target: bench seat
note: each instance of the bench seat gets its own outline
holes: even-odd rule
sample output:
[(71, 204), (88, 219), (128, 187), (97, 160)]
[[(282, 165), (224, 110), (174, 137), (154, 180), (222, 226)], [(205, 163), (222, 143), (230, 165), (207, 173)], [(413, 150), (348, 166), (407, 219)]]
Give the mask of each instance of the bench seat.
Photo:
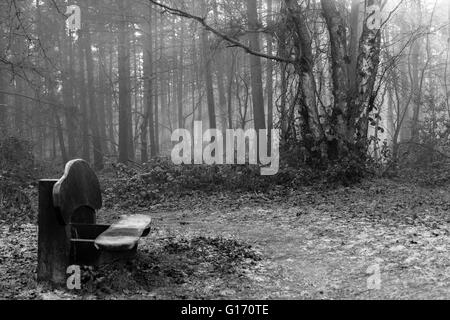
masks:
[(121, 251), (133, 249), (138, 243), (140, 237), (147, 236), (150, 230), (151, 218), (145, 215), (133, 215), (129, 216), (125, 216), (118, 222), (113, 224), (105, 231), (98, 236), (95, 241), (95, 247), (100, 250), (113, 251)]

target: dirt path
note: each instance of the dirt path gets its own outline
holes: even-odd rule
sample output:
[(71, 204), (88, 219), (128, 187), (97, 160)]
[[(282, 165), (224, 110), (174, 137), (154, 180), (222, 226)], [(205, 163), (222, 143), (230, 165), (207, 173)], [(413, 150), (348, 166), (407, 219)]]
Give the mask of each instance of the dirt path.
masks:
[[(37, 285), (35, 281), (36, 243), (36, 226), (28, 224), (13, 229), (4, 225), (0, 227), (0, 298), (14, 298), (35, 299), (45, 298), (96, 299), (100, 298), (177, 299), (191, 298), (228, 299), (393, 299), (450, 299), (449, 223), (450, 193), (446, 188), (426, 189), (394, 182), (378, 181), (356, 187), (333, 190), (315, 190), (307, 189), (269, 198), (264, 195), (200, 195), (147, 209), (108, 209), (99, 214), (101, 218), (110, 221), (119, 214), (149, 212), (154, 219), (154, 228), (150, 236), (142, 240), (138, 262), (133, 265), (93, 275), (94, 283), (91, 292), (76, 293), (50, 290)], [(367, 290), (367, 268), (378, 264), (381, 270), (381, 290)], [(113, 284), (98, 286), (105, 275), (111, 277)]]
[[(410, 189), (394, 184), (391, 192), (382, 188), (379, 194), (369, 186), (358, 189), (344, 189), (323, 194), (324, 201), (314, 201), (308, 205), (292, 205), (292, 203), (307, 202), (308, 193), (286, 203), (252, 203), (237, 210), (218, 209), (214, 211), (190, 210), (153, 214), (159, 232), (153, 234), (154, 239), (171, 234), (182, 234), (187, 237), (205, 236), (230, 238), (245, 242), (262, 253), (262, 260), (246, 274), (251, 281), (251, 285), (231, 292), (241, 298), (334, 299), (400, 298), (437, 299), (450, 298), (449, 228), (446, 219), (448, 202), (447, 189)], [(371, 290), (367, 289), (368, 267), (379, 264), (381, 272), (381, 290)], [(420, 207), (415, 206), (414, 198), (423, 200)]]
[[(336, 218), (323, 211), (320, 215), (297, 217), (295, 212), (302, 207), (292, 208), (289, 213), (282, 209), (262, 208), (248, 208), (228, 214), (215, 214), (205, 217), (180, 214), (179, 220), (174, 218), (177, 214), (172, 212), (169, 219), (159, 216), (156, 223), (167, 230), (153, 237), (165, 237), (164, 233), (183, 234), (187, 237), (205, 236), (231, 238), (247, 243), (262, 253), (264, 259), (246, 275), (254, 282), (252, 288), (245, 288), (236, 294), (242, 297), (253, 298), (334, 298), (450, 298), (450, 286), (448, 256), (448, 237), (438, 233), (426, 240), (415, 238), (414, 234), (419, 233), (428, 235), (429, 231), (405, 226), (391, 227), (366, 221), (353, 221), (351, 226), (343, 219)], [(381, 291), (367, 291), (367, 268), (375, 264), (380, 264), (382, 279)], [(434, 248), (426, 249), (431, 244)], [(145, 240), (152, 242), (152, 238)], [(189, 223), (185, 224), (187, 218)]]

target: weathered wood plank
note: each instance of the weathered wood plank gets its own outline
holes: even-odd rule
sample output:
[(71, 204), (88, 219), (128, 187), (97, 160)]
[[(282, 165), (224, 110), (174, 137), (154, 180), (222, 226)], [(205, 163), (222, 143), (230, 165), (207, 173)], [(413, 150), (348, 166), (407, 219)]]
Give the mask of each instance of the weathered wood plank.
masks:
[[(53, 189), (53, 202), (56, 207), (60, 209), (60, 213), (63, 223), (68, 224), (71, 222), (71, 218), (77, 209), (84, 207), (95, 209), (90, 211), (94, 214), (96, 209), (100, 209), (102, 205), (102, 200), (100, 187), (98, 179), (95, 173), (86, 161), (79, 159), (69, 161), (66, 165), (63, 177), (56, 183)], [(81, 222), (94, 223), (95, 217), (94, 217), (85, 221), (76, 221)]]
[(124, 251), (133, 249), (137, 244), (141, 236), (148, 233), (151, 222), (151, 217), (144, 215), (124, 216), (120, 221), (112, 225), (95, 240), (95, 247), (101, 250), (114, 251)]
[(62, 225), (58, 219), (57, 210), (53, 205), (52, 196), (53, 187), (57, 180), (39, 180), (39, 202), (38, 225), (38, 254), (37, 277), (38, 281), (49, 282), (58, 285), (64, 285), (66, 281), (66, 269), (69, 264), (70, 240), (70, 227)]

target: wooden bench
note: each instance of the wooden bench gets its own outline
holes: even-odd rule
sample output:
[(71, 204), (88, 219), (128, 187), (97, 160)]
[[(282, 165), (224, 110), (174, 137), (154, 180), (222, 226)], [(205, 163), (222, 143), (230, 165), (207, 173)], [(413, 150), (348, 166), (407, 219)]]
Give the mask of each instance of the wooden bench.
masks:
[(38, 248), (38, 260), (37, 273), (38, 281), (44, 281), (56, 284), (66, 284), (66, 268), (71, 265), (98, 265), (118, 260), (127, 260), (134, 257), (140, 237), (147, 236), (150, 230), (151, 218), (145, 215), (139, 215), (123, 216), (121, 220), (111, 225), (96, 224), (96, 211), (102, 207), (102, 200), (99, 182), (95, 173), (84, 160), (72, 160), (66, 164), (64, 175), (58, 180), (39, 180)]

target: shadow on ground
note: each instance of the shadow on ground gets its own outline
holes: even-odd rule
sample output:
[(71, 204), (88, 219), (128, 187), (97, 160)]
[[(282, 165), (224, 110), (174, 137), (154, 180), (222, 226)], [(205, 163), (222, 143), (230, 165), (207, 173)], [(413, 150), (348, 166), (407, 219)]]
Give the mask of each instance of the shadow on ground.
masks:
[(197, 237), (192, 239), (174, 238), (159, 239), (157, 244), (142, 245), (135, 260), (125, 263), (118, 263), (97, 267), (84, 267), (82, 274), (82, 294), (108, 295), (117, 294), (138, 295), (142, 298), (205, 298), (204, 289), (210, 286), (214, 286), (215, 294), (226, 295), (231, 291), (230, 286), (234, 281), (239, 287), (247, 281), (244, 271), (251, 268), (261, 259), (260, 255), (249, 246), (241, 242), (222, 238), (215, 238)]
[(250, 281), (245, 274), (261, 261), (261, 255), (244, 242), (220, 237), (205, 237), (201, 236), (187, 238), (182, 235), (177, 236), (155, 237), (141, 242), (135, 259), (128, 262), (122, 262), (96, 267), (82, 266), (82, 289), (78, 291), (61, 290), (37, 284), (35, 271), (37, 258), (37, 229), (35, 225), (28, 224), (14, 229), (10, 226), (2, 225), (0, 231), (0, 299), (177, 299), (232, 298), (237, 290), (246, 285), (250, 287)]

